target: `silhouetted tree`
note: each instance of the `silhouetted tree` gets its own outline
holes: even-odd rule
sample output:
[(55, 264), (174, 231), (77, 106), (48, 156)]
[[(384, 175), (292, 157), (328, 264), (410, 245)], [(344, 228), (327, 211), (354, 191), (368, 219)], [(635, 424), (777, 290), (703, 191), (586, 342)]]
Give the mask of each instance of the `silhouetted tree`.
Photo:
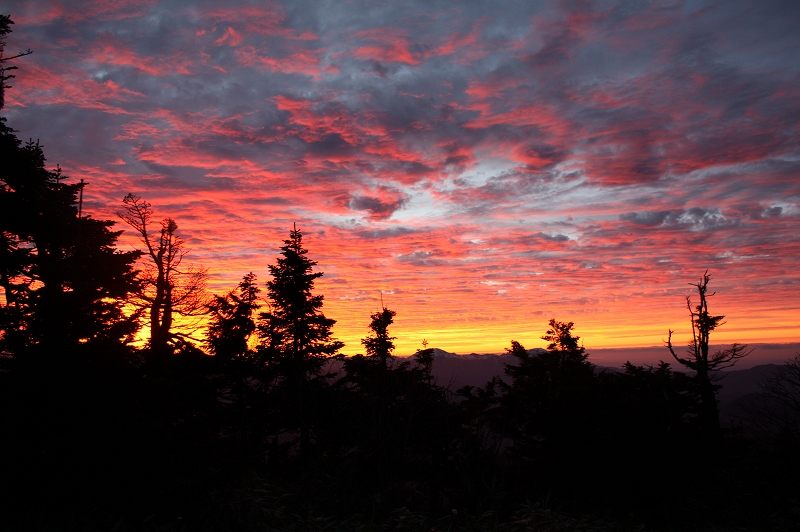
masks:
[(592, 403), (590, 398), (595, 386), (594, 367), (588, 360), (584, 348), (578, 344), (579, 337), (572, 335), (573, 322), (565, 323), (550, 319), (550, 328), (542, 338), (550, 342), (547, 350), (530, 351), (514, 340), (507, 352), (516, 359), (516, 364), (506, 364), (505, 373), (512, 379), (510, 384), (500, 380), (496, 381), (498, 389), (506, 393), (500, 398), (502, 431), (515, 440), (518, 454), (522, 456), (534, 454), (539, 447), (545, 447), (552, 451), (563, 452), (567, 447), (577, 445), (586, 435), (581, 433), (590, 429)]
[(272, 279), (266, 284), (270, 310), (260, 313), (258, 328), (260, 354), (278, 379), (288, 395), (285, 405), (301, 434), (301, 449), (306, 449), (309, 441), (309, 381), (319, 375), (326, 359), (336, 354), (345, 345), (332, 337), (332, 328), (336, 320), (326, 318), (322, 311), (324, 296), (313, 294), (314, 282), (323, 272), (312, 272), (317, 262), (307, 258), (308, 251), (302, 247), (302, 233), (294, 227), (281, 249), (281, 255), (274, 265), (269, 266)]
[(263, 348), (272, 351), (276, 356), (275, 361), (285, 368), (284, 376), (304, 380), (309, 375), (317, 375), (326, 358), (335, 354), (343, 347), (343, 343), (333, 338), (331, 330), (336, 321), (323, 316), (322, 310), (324, 295), (313, 295), (314, 281), (322, 276), (323, 272), (313, 272), (313, 268), (317, 263), (306, 256), (308, 251), (302, 247), (302, 233), (295, 228), (290, 233), (290, 237), (281, 248), (281, 255), (275, 265), (269, 266), (272, 279), (267, 284), (267, 292), (270, 305), (268, 311), (261, 313), (258, 329)]
[(711, 278), (707, 270), (699, 283), (688, 283), (698, 289), (699, 303), (692, 308), (691, 297), (686, 296), (686, 302), (690, 315), (692, 330), (692, 338), (689, 343), (687, 351), (688, 357), (681, 357), (676, 354), (672, 344), (673, 330), (668, 331), (667, 347), (677, 362), (695, 372), (701, 400), (700, 418), (704, 426), (715, 431), (720, 428), (719, 415), (716, 393), (720, 386), (713, 384), (714, 372), (733, 366), (740, 359), (751, 353), (747, 346), (735, 343), (728, 349), (720, 350), (712, 354), (709, 353), (710, 333), (723, 324), (724, 316), (713, 316), (709, 313), (707, 298), (715, 293), (707, 294), (707, 286)]
[(585, 352), (585, 348), (578, 343), (581, 337), (573, 336), (572, 331), (574, 326), (573, 322), (562, 323), (552, 319), (548, 322), (550, 327), (542, 338), (549, 342), (547, 349), (550, 353), (556, 355), (555, 360), (557, 360), (560, 370), (565, 372), (572, 371), (585, 374), (589, 374), (593, 367), (587, 360), (588, 356)]
[(434, 348), (425, 348), (421, 350), (417, 350), (414, 355), (414, 359), (416, 363), (420, 368), (426, 380), (430, 386), (433, 381), (432, 371), (435, 359)]
[(187, 252), (184, 240), (176, 234), (178, 224), (171, 218), (165, 218), (160, 223), (160, 228), (153, 232), (151, 225), (153, 214), (151, 204), (132, 194), (128, 194), (123, 200), (123, 210), (118, 213), (121, 219), (136, 230), (138, 236), (145, 248), (142, 254), (147, 257), (141, 277), (144, 289), (139, 293), (137, 304), (149, 313), (150, 347), (155, 352), (161, 353), (166, 352), (170, 343), (182, 345), (188, 340), (196, 340), (191, 335), (198, 327), (197, 321), (185, 321), (176, 327), (174, 320), (176, 315), (191, 320), (208, 313), (207, 295), (205, 289), (207, 275), (205, 270), (191, 265), (183, 269), (181, 265)]
[(82, 342), (130, 339), (137, 327), (122, 310), (123, 302), (137, 287), (133, 265), (139, 252), (119, 253), (115, 247), (120, 232), (111, 231), (112, 222), (79, 215), (78, 195), (84, 183), (67, 184), (60, 170), (50, 171), (45, 168), (45, 158), (41, 145), (31, 142), (23, 145), (5, 124), (0, 124), (0, 283), (6, 300), (0, 306), (0, 341), (8, 348), (24, 345), (43, 345), (49, 348), (68, 348)]
[(256, 276), (252, 272), (245, 275), (235, 290), (230, 292), (224, 296), (214, 296), (212, 301), (209, 305), (211, 315), (207, 333), (207, 343), (210, 352), (214, 355), (232, 358), (245, 356), (248, 352), (248, 341), (256, 329), (254, 314), (260, 307), (258, 300), (259, 289), (256, 284)]
[(396, 337), (389, 337), (388, 328), (393, 322), (396, 312), (383, 307), (382, 310), (371, 315), (371, 322), (369, 327), (373, 334), (366, 338), (362, 339), (362, 344), (366, 347), (367, 355), (380, 361), (381, 365), (385, 369), (387, 364), (387, 360), (392, 356), (391, 354), (395, 347), (393, 341)]
[(538, 388), (544, 389), (545, 385), (557, 383), (576, 377), (591, 377), (593, 373), (593, 365), (588, 362), (588, 357), (583, 346), (578, 345), (580, 337), (572, 335), (572, 330), (574, 326), (573, 322), (564, 323), (551, 319), (549, 323), (550, 328), (542, 338), (550, 342), (546, 352), (531, 353), (518, 342), (512, 340), (512, 346), (505, 351), (517, 358), (518, 365), (506, 365), (505, 373), (512, 378), (512, 387), (521, 387), (536, 384)]
[(396, 313), (383, 307), (381, 311), (371, 315), (371, 336), (361, 341), (367, 349), (367, 356), (358, 355), (344, 359), (345, 376), (335, 384), (346, 392), (342, 397), (346, 404), (341, 420), (344, 428), (339, 437), (345, 447), (348, 465), (346, 474), (366, 492), (406, 500), (424, 491), (433, 510), (438, 512), (444, 499), (442, 493), (446, 475), (453, 473), (454, 463), (447, 459), (456, 444), (452, 439), (461, 429), (461, 419), (454, 415), (454, 408), (448, 403), (446, 390), (432, 384), (429, 369), (417, 367), (407, 359), (397, 359), (391, 356), (394, 345), (388, 330)]

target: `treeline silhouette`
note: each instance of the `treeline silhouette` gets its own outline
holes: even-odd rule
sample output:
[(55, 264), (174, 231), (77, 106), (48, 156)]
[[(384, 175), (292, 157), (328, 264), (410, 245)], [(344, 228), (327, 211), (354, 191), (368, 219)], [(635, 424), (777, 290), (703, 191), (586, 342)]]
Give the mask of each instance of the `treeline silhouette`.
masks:
[[(686, 300), (695, 337), (685, 356), (665, 348), (689, 373), (676, 372), (665, 361), (655, 367), (626, 364), (622, 372), (597, 371), (570, 324), (552, 319), (542, 337), (549, 343), (547, 350), (530, 350), (512, 340), (504, 378), (494, 378), (484, 386), (451, 390), (434, 379), (435, 350), (427, 347), (408, 358), (396, 357), (390, 329), (396, 312), (384, 307), (365, 319), (364, 355), (344, 358), (313, 282), (322, 275), (304, 247), (300, 229), (292, 228), (263, 284), (250, 272), (226, 295), (208, 295), (203, 268), (183, 264), (188, 251), (172, 217), (157, 222), (150, 203), (130, 193), (123, 201), (119, 217), (141, 238), (141, 251), (118, 251), (114, 221), (93, 219), (82, 207), (83, 184), (46, 168), (42, 145), (20, 141), (2, 118), (0, 125), (0, 306), (0, 497), (2, 530), (86, 529), (109, 530), (605, 530), (742, 529), (789, 530), (798, 523), (797, 412), (775, 402), (792, 392), (793, 364), (765, 391), (763, 408), (751, 403), (755, 417), (762, 411), (794, 423), (758, 438), (721, 425), (715, 399), (717, 371), (748, 353), (741, 345), (716, 354), (708, 352), (708, 336), (723, 320), (708, 313), (708, 271), (697, 285), (699, 304)], [(132, 346), (143, 324), (150, 329), (147, 346)], [(10, 18), (0, 18), (0, 41), (10, 32)], [(205, 330), (192, 319), (207, 318)]]

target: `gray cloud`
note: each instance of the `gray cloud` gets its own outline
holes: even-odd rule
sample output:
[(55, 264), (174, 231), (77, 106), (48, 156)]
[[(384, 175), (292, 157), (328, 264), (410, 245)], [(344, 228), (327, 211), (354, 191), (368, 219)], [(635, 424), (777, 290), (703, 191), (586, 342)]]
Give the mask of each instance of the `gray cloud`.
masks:
[(394, 212), (402, 208), (406, 202), (406, 198), (402, 197), (394, 200), (386, 200), (376, 197), (356, 195), (352, 197), (348, 203), (348, 207), (353, 210), (365, 211), (369, 212), (371, 217), (377, 219), (385, 219), (391, 217)]

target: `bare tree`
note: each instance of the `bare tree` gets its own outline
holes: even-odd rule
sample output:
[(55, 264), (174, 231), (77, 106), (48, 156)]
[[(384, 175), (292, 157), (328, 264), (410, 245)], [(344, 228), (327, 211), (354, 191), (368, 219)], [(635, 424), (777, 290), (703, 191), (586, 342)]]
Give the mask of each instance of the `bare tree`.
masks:
[[(201, 341), (191, 335), (201, 327), (201, 317), (208, 313), (206, 285), (207, 274), (205, 269), (190, 265), (184, 269), (181, 265), (187, 252), (184, 240), (177, 235), (178, 224), (171, 218), (164, 218), (154, 232), (151, 224), (153, 213), (150, 203), (135, 195), (129, 193), (123, 200), (123, 210), (118, 213), (121, 219), (135, 229), (144, 247), (143, 254), (146, 258), (141, 275), (144, 288), (139, 295), (139, 305), (149, 311), (150, 347), (155, 351), (164, 352), (171, 343), (180, 343), (189, 340)], [(175, 315), (183, 317), (180, 324), (175, 323)]]
[(709, 354), (710, 333), (723, 324), (724, 316), (713, 316), (709, 313), (707, 298), (715, 294), (708, 292), (707, 286), (711, 278), (707, 270), (699, 283), (688, 283), (698, 289), (699, 303), (693, 308), (690, 295), (686, 299), (687, 307), (690, 313), (692, 329), (692, 338), (688, 345), (686, 357), (678, 356), (673, 348), (672, 339), (673, 331), (669, 330), (666, 345), (677, 362), (695, 372), (701, 401), (701, 420), (709, 429), (718, 430), (720, 426), (716, 394), (718, 386), (713, 384), (714, 372), (733, 366), (740, 359), (750, 354), (753, 350), (748, 350), (746, 345), (735, 343), (729, 348)]

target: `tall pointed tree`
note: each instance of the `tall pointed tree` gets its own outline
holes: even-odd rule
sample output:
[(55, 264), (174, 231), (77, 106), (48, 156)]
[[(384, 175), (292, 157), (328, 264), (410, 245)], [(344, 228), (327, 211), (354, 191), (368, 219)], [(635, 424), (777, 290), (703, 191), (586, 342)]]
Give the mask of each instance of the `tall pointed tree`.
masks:
[[(122, 310), (123, 302), (138, 285), (133, 266), (139, 252), (120, 253), (114, 248), (120, 232), (110, 230), (114, 222), (94, 219), (81, 213), (78, 197), (85, 183), (70, 183), (60, 170), (46, 170), (44, 152), (39, 142), (22, 144), (5, 122), (5, 118), (0, 118), (0, 290), (0, 350), (14, 351), (25, 346), (36, 345), (45, 347), (44, 352), (52, 352), (85, 342), (130, 339), (137, 326)], [(3, 92), (12, 76), (5, 73), (13, 68), (5, 63), (31, 52), (22, 52), (13, 56), (4, 56), (5, 40), (13, 23), (7, 15), (0, 15), (0, 110), (3, 106)]]
[(279, 431), (299, 432), (300, 452), (304, 453), (309, 449), (317, 408), (316, 398), (324, 385), (324, 380), (319, 378), (325, 360), (339, 351), (345, 345), (332, 337), (332, 328), (336, 320), (326, 318), (322, 311), (324, 297), (313, 293), (315, 280), (322, 276), (322, 272), (314, 272), (313, 268), (317, 263), (309, 258), (302, 244), (302, 234), (295, 226), (281, 248), (281, 255), (274, 265), (269, 266), (272, 278), (267, 284), (269, 310), (260, 314), (258, 333), (260, 339), (259, 358), (267, 363), (267, 370), (277, 380), (276, 399), (281, 406), (279, 412), (281, 419), (276, 421)]
[(207, 334), (207, 344), (212, 355), (230, 358), (244, 357), (248, 352), (248, 341), (256, 329), (254, 314), (259, 309), (258, 295), (260, 290), (256, 284), (256, 276), (251, 272), (244, 276), (236, 289), (223, 296), (215, 296), (210, 306), (211, 316)]
[(388, 328), (393, 322), (396, 312), (383, 307), (382, 310), (371, 315), (371, 322), (369, 326), (371, 333), (369, 337), (362, 339), (362, 343), (366, 349), (368, 356), (379, 361), (385, 371), (388, 359), (392, 356), (391, 354), (395, 347), (393, 341), (396, 338), (389, 336)]
[(309, 375), (318, 375), (326, 358), (335, 354), (345, 345), (332, 337), (332, 328), (336, 320), (326, 318), (322, 311), (324, 296), (313, 294), (314, 282), (324, 273), (312, 271), (317, 262), (307, 257), (308, 251), (302, 246), (302, 233), (294, 227), (281, 249), (281, 255), (274, 265), (269, 266), (272, 279), (267, 284), (269, 310), (260, 314), (259, 334), (262, 350), (266, 351), (271, 362), (276, 365), (283, 376), (291, 380), (305, 381)]

